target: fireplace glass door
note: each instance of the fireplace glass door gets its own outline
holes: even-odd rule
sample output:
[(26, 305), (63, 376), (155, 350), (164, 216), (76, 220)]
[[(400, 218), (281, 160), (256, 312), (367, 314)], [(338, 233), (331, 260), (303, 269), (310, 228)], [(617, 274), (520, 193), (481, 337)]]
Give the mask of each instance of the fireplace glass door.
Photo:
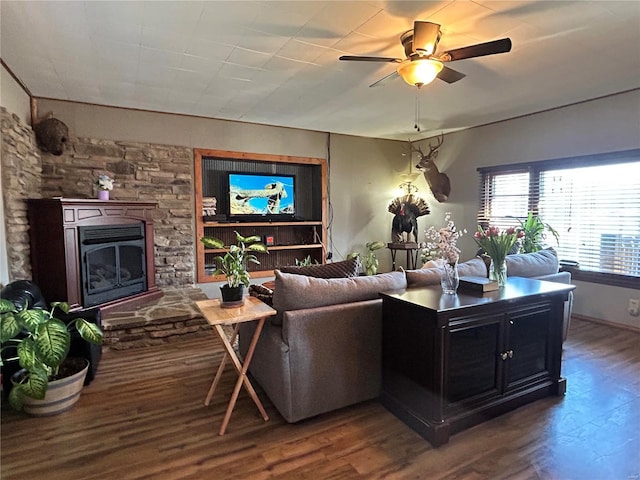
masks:
[(83, 305), (87, 307), (104, 303), (138, 293), (146, 290), (146, 272), (144, 230), (143, 225), (123, 226), (93, 227), (81, 227), (80, 235), (82, 260), (83, 294)]

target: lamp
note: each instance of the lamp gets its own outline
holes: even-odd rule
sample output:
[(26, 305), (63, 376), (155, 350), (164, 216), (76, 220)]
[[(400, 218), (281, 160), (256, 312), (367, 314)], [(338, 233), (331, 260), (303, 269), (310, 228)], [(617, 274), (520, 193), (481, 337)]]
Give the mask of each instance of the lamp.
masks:
[(401, 62), (397, 69), (397, 72), (407, 84), (417, 86), (418, 88), (433, 81), (437, 75), (441, 72), (444, 66), (442, 62), (428, 58), (420, 57), (413, 59), (407, 59)]
[(420, 172), (414, 172), (416, 173), (402, 174), (400, 176), (403, 181), (399, 186), (401, 190), (402, 194), (411, 195), (418, 192), (418, 188), (413, 184), (421, 174)]

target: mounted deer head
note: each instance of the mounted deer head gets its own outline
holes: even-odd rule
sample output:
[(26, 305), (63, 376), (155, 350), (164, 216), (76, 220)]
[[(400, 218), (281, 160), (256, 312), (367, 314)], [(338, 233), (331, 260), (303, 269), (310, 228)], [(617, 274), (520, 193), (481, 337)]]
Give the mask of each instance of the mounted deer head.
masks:
[(444, 133), (437, 139), (437, 143), (434, 147), (429, 142), (429, 151), (427, 154), (423, 153), (421, 148), (411, 148), (411, 152), (417, 152), (420, 156), (420, 161), (415, 167), (422, 171), (427, 182), (434, 196), (438, 202), (443, 202), (448, 199), (451, 189), (450, 180), (447, 175), (439, 171), (434, 161), (438, 154), (438, 149), (442, 146), (444, 139)]

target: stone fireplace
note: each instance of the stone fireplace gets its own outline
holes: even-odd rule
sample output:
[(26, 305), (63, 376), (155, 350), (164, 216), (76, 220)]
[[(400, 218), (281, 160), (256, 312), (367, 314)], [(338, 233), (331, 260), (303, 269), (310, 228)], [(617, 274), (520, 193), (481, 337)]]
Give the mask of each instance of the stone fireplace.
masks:
[(156, 286), (154, 262), (154, 225), (153, 214), (157, 205), (152, 202), (104, 201), (88, 199), (59, 199), (28, 199), (28, 211), (33, 279), (40, 287), (46, 299), (66, 300), (73, 307), (87, 307), (99, 305), (105, 312), (111, 309), (122, 309), (126, 304), (139, 303), (157, 298), (163, 295)]
[[(131, 348), (162, 343), (192, 335), (211, 335), (211, 329), (191, 303), (204, 297), (202, 292), (195, 288), (193, 185), (193, 151), (191, 147), (95, 138), (80, 138), (71, 133), (62, 156), (53, 156), (38, 149), (32, 128), (18, 116), (0, 107), (1, 129), (0, 144), (2, 151), (0, 155), (9, 274), (10, 281), (34, 278), (31, 254), (31, 230), (27, 213), (28, 199), (42, 198), (44, 202), (57, 202), (78, 199), (91, 207), (99, 206), (94, 185), (97, 175), (106, 174), (115, 179), (110, 201), (102, 202), (108, 210), (102, 210), (103, 217), (124, 204), (151, 204), (152, 210), (145, 213), (145, 228), (152, 225), (153, 236), (145, 236), (145, 277), (147, 289), (158, 294), (160, 288), (165, 296), (135, 304), (123, 304), (122, 308), (107, 308), (103, 317), (106, 348)], [(82, 301), (81, 281), (69, 281), (74, 274), (79, 278), (80, 266), (74, 265), (69, 267), (59, 264), (54, 268), (41, 268), (42, 275), (50, 275), (50, 293), (46, 293), (47, 299), (57, 301), (68, 298), (80, 305)], [(44, 237), (40, 250), (52, 258), (69, 259), (63, 247), (67, 242), (54, 242), (46, 240), (51, 232), (46, 219), (42, 227)], [(91, 220), (85, 219), (85, 226), (91, 226)]]
[(1, 131), (2, 192), (4, 197), (5, 219), (10, 280), (31, 279), (30, 230), (27, 215), (27, 199), (39, 198), (48, 199), (85, 199), (91, 203), (96, 195), (94, 183), (98, 175), (106, 174), (115, 180), (109, 204), (113, 205), (117, 202), (153, 202), (156, 206), (153, 212), (154, 243), (146, 247), (146, 255), (152, 255), (155, 272), (155, 284), (160, 288), (181, 288), (193, 286), (195, 279), (193, 196), (193, 151), (190, 147), (92, 138), (80, 138), (71, 133), (62, 156), (56, 156), (40, 151), (36, 144), (33, 130), (17, 116), (0, 107)]

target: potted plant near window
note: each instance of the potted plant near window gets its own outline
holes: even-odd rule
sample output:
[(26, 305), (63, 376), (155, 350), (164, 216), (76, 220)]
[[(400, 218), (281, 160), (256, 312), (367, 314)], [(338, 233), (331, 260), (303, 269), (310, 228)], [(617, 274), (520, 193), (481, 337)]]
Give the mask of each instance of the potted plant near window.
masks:
[[(264, 253), (268, 253), (268, 249), (261, 241), (261, 236), (254, 236), (244, 237), (237, 232), (235, 232), (237, 244), (228, 246), (228, 251), (223, 255), (215, 257), (218, 268), (214, 271), (212, 275), (218, 275), (223, 274), (226, 278), (226, 284), (220, 287), (222, 298), (221, 306), (227, 308), (241, 306), (244, 302), (244, 287), (249, 287), (250, 281), (250, 277), (246, 267), (248, 263), (260, 264), (257, 258), (252, 252)], [(208, 248), (218, 249), (225, 247), (222, 240), (212, 237), (205, 236), (200, 239), (203, 244)]]
[(531, 253), (539, 251), (544, 248), (545, 230), (552, 234), (555, 239), (557, 244), (559, 244), (559, 233), (549, 225), (542, 222), (540, 218), (531, 212), (528, 212), (527, 220), (519, 220), (520, 225), (519, 230), (523, 232), (524, 235), (521, 240), (520, 249), (520, 253)]
[[(11, 378), (13, 386), (9, 395), (9, 402), (12, 407), (36, 416), (57, 414), (67, 410), (76, 403), (83, 385), (89, 364), (87, 359), (67, 358), (71, 342), (70, 330), (75, 328), (84, 340), (96, 344), (102, 343), (103, 334), (99, 326), (82, 318), (76, 318), (67, 324), (56, 317), (56, 311), (69, 312), (69, 304), (62, 302), (52, 302), (50, 310), (39, 308), (18, 308), (9, 300), (0, 298), (0, 352), (15, 351), (15, 356), (7, 358), (4, 361), (18, 361), (22, 369)], [(3, 361), (0, 354), (0, 366)]]

